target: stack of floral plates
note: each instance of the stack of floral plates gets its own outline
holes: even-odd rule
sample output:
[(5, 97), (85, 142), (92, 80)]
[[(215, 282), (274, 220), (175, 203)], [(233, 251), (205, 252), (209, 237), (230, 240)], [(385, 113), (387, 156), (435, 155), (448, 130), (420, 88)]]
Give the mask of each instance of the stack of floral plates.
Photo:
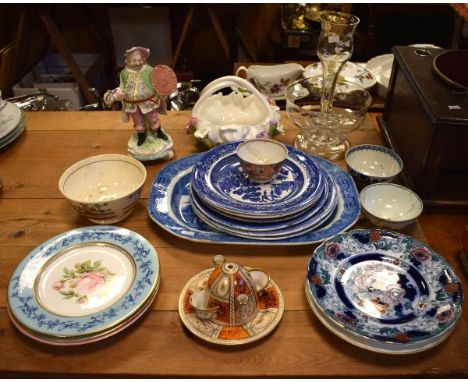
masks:
[(306, 294), (312, 309), (322, 323), (335, 334), (352, 344), (371, 351), (390, 354), (406, 354), (420, 352), (436, 346), (449, 336), (461, 314), (463, 295), (460, 282), (450, 265), (439, 255), (422, 243), (404, 235), (381, 230), (354, 230), (347, 233), (339, 234), (320, 245), (315, 251), (309, 263), (306, 284)]
[(34, 249), (19, 265), (12, 276), (8, 289), (8, 312), (13, 323), (19, 331), (31, 338), (47, 344), (63, 346), (88, 344), (111, 336), (131, 325), (150, 307), (158, 291), (160, 275), (160, 269), (157, 253), (148, 241), (136, 233), (123, 228), (108, 226), (92, 226), (66, 232), (52, 238)]
[(25, 127), (25, 123), (23, 113), (13, 102), (2, 101), (0, 97), (0, 149), (6, 146), (10, 143), (14, 141), (23, 131)]
[(278, 240), (298, 236), (321, 227), (335, 218), (338, 202), (337, 189), (333, 178), (317, 164), (315, 160), (292, 147), (288, 147), (288, 156), (278, 174), (266, 183), (253, 183), (242, 170), (236, 152), (239, 141), (218, 146), (203, 155), (193, 168), (191, 182), (191, 197), (192, 207), (198, 218), (211, 228), (236, 236), (267, 241)]

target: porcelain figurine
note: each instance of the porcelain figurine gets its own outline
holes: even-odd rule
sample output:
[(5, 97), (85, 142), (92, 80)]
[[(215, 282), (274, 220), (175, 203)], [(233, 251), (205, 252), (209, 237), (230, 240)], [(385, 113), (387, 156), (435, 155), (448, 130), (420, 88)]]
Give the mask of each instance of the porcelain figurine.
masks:
[(150, 53), (149, 49), (142, 47), (132, 47), (126, 51), (125, 56), (126, 67), (120, 72), (120, 83), (118, 87), (105, 93), (104, 100), (109, 105), (116, 101), (122, 101), (123, 122), (127, 122), (132, 119), (135, 131), (128, 141), (128, 151), (132, 156), (141, 161), (163, 158), (170, 159), (174, 156), (172, 139), (162, 128), (158, 113), (165, 114), (166, 110), (165, 97), (177, 90), (177, 79), (175, 74), (169, 66), (161, 65), (154, 67), (146, 64)]

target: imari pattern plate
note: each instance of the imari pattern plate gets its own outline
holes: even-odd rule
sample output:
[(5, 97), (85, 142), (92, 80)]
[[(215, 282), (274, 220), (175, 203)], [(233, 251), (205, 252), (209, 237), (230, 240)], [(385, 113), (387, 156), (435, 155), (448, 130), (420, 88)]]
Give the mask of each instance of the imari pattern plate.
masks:
[(431, 343), (436, 344), (451, 330), (461, 314), (463, 296), (460, 282), (450, 265), (439, 255), (425, 245), (407, 236), (392, 232), (380, 230), (354, 230), (347, 233), (339, 234), (321, 244), (315, 251), (308, 265), (307, 290), (316, 308), (332, 323), (351, 335), (372, 343), (379, 349), (379, 343), (396, 350), (408, 347), (417, 352), (419, 344), (426, 349)]
[(312, 206), (318, 199), (323, 191), (324, 181), (321, 171), (314, 160), (310, 157), (288, 145), (288, 156), (279, 172), (269, 182), (260, 184), (251, 182), (243, 172), (235, 150), (240, 142), (234, 142), (215, 147), (203, 155), (193, 168), (191, 184), (198, 196), (207, 204), (214, 208), (232, 215), (265, 219), (291, 215)]
[(132, 317), (147, 301), (157, 288), (159, 280), (159, 263), (157, 253), (148, 241), (138, 234), (123, 228), (108, 226), (92, 226), (69, 231), (56, 236), (37, 247), (21, 262), (13, 274), (8, 287), (8, 303), (10, 311), (16, 321), (27, 329), (45, 336), (65, 338), (86, 336), (108, 330)]
[(208, 269), (192, 277), (182, 291), (179, 300), (179, 314), (182, 321), (189, 331), (205, 341), (221, 345), (240, 345), (252, 342), (261, 339), (273, 331), (279, 323), (282, 317), (284, 310), (284, 300), (281, 291), (275, 282), (271, 280), (259, 298), (258, 305), (258, 312), (255, 317), (247, 323), (241, 326), (224, 326), (210, 319), (200, 319), (197, 315), (189, 302), (190, 297), (194, 292), (206, 287), (210, 275), (214, 269)]

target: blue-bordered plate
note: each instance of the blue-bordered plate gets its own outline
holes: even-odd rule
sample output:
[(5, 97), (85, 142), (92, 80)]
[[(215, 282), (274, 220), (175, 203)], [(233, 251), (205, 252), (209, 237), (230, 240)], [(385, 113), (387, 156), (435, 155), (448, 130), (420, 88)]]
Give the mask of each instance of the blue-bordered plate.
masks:
[(84, 337), (109, 330), (130, 318), (142, 307), (158, 286), (160, 271), (157, 253), (148, 241), (138, 234), (123, 228), (108, 226), (90, 226), (69, 231), (58, 235), (43, 243), (26, 256), (13, 273), (8, 289), (8, 303), (10, 311), (16, 321), (31, 331), (47, 336), (59, 338)]
[(285, 217), (306, 209), (314, 204), (321, 195), (324, 181), (321, 172), (312, 158), (288, 145), (288, 156), (279, 172), (269, 182), (261, 184), (251, 182), (241, 169), (239, 160), (236, 153), (236, 149), (240, 142), (233, 142), (218, 146), (205, 153), (195, 165), (192, 174), (192, 187), (200, 198), (207, 204), (220, 211), (239, 216), (269, 219), (273, 217)]
[(439, 343), (453, 328), (461, 313), (463, 296), (460, 282), (450, 265), (445, 260), (426, 245), (407, 236), (392, 232), (374, 229), (376, 230), (355, 230), (337, 235), (321, 244), (315, 251), (309, 262), (307, 278), (307, 289), (314, 305), (335, 327), (342, 327), (341, 332), (359, 340), (377, 351), (386, 351), (396, 353), (407, 350), (414, 352), (426, 349)]
[(212, 221), (192, 204), (192, 208), (201, 221), (214, 230), (224, 232), (235, 236), (268, 242), (292, 238), (298, 236), (303, 235), (310, 231), (327, 225), (335, 219), (335, 214), (337, 211), (337, 207), (328, 209), (327, 213), (322, 220), (317, 221), (312, 219), (310, 225), (307, 221), (299, 225), (299, 226), (288, 229), (280, 230), (272, 232), (265, 232), (243, 231), (234, 229), (228, 226), (221, 225)]
[[(193, 165), (200, 159), (201, 154), (195, 154), (170, 163), (157, 174), (153, 181), (147, 206), (150, 217), (162, 228), (179, 237), (198, 242), (206, 242), (224, 244), (266, 245), (266, 243), (259, 240), (236, 237), (231, 235), (213, 230), (200, 221), (194, 212), (191, 205), (190, 190), (191, 174)], [(318, 166), (327, 172), (337, 187), (338, 201), (337, 211), (333, 220), (328, 224), (318, 229), (296, 237), (269, 242), (268, 245), (302, 245), (320, 242), (350, 228), (357, 221), (360, 211), (358, 193), (352, 179), (347, 173), (331, 162), (318, 158), (314, 158)]]
[(313, 216), (306, 220), (298, 224), (280, 229), (265, 231), (258, 231), (251, 227), (250, 230), (247, 226), (243, 229), (235, 228), (227, 221), (224, 223), (217, 221), (213, 221), (210, 216), (206, 214), (207, 209), (200, 209), (195, 200), (192, 194), (192, 209), (200, 219), (210, 227), (216, 230), (236, 236), (264, 241), (278, 240), (291, 238), (295, 236), (303, 235), (307, 232), (327, 224), (335, 218), (334, 214), (337, 210), (336, 207), (338, 202), (336, 196), (336, 190), (332, 190), (335, 195), (334, 200), (329, 199), (329, 202), (318, 210), (318, 216)]
[(325, 221), (327, 213), (334, 209), (337, 203), (337, 193), (335, 185), (326, 172), (324, 172), (325, 182), (323, 187), (324, 191), (318, 201), (310, 208), (300, 215), (289, 218), (285, 218), (279, 221), (265, 221), (261, 222), (255, 221), (246, 221), (240, 220), (221, 214), (205, 205), (191, 188), (191, 194), (190, 194), (193, 208), (195, 212), (199, 211), (213, 223), (220, 226), (256, 235), (271, 234), (274, 236), (283, 236), (289, 232), (305, 231), (306, 228), (318, 223)]

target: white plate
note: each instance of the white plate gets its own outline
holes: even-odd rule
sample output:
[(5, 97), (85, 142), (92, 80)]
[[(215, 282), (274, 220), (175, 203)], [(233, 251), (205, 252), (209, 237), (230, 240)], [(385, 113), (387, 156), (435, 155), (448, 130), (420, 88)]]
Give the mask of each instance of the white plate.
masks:
[(387, 93), (391, 74), (394, 57), (393, 54), (385, 54), (373, 58), (366, 63), (366, 68), (374, 74), (376, 78), (377, 84), (377, 92), (380, 96), (385, 97)]
[(0, 149), (8, 145), (14, 141), (19, 137), (24, 130), (25, 128), (25, 123), (23, 119), (18, 126), (7, 135), (0, 139)]
[(19, 108), (13, 103), (6, 101), (0, 101), (1, 102), (5, 102), (5, 104), (2, 104), (0, 111), (0, 139), (4, 138), (14, 130), (17, 129), (23, 118), (23, 114), (20, 108)]
[[(338, 81), (343, 80), (358, 84), (359, 85), (366, 89), (368, 89), (375, 85), (377, 81), (373, 73), (370, 71), (363, 65), (350, 62), (347, 62), (344, 67), (340, 72)], [(307, 66), (304, 71), (303, 75), (305, 78), (309, 78), (323, 75), (322, 74), (322, 66), (320, 62), (318, 62)]]

